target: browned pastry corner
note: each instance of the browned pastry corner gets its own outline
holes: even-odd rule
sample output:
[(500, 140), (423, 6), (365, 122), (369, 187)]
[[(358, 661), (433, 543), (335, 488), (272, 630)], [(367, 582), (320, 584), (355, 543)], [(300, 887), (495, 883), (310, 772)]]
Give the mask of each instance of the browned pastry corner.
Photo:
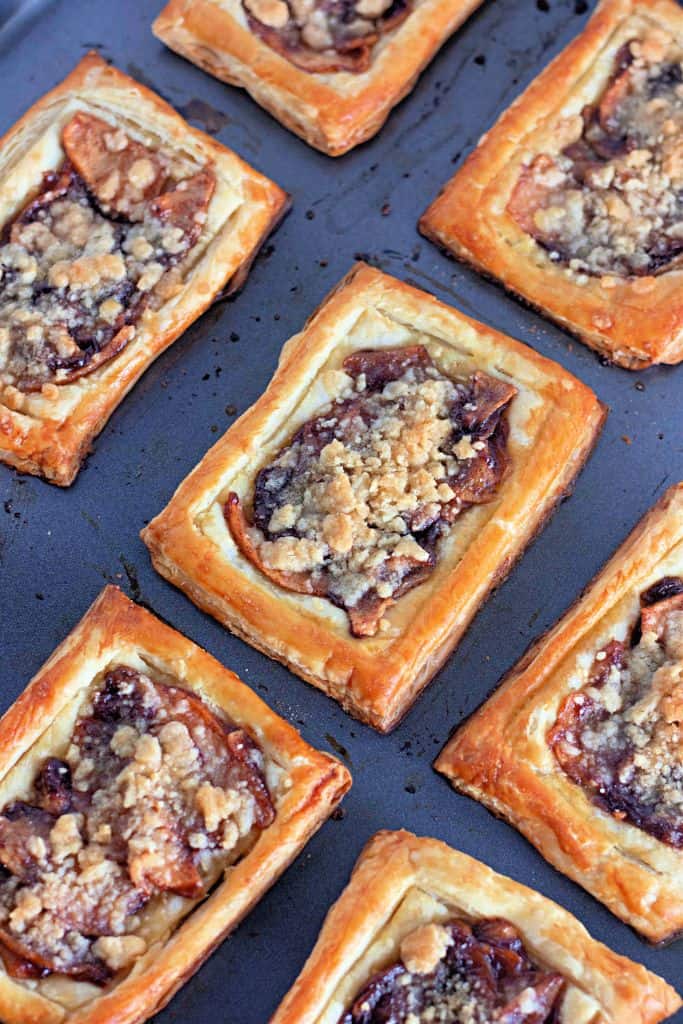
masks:
[(504, 680), (499, 690), (456, 732), (435, 763), (459, 790), (471, 795), (516, 826), (547, 859), (655, 944), (669, 941), (683, 931), (683, 845), (681, 729), (683, 715), (683, 483), (671, 488), (641, 521), (573, 607), (546, 635), (542, 636)]
[(114, 587), (108, 586), (0, 721), (0, 1019), (9, 1024), (140, 1024), (159, 1011), (281, 874), (349, 788), (351, 775), (333, 758), (312, 748), (233, 674), (204, 651), (128, 599)]
[(378, 832), (362, 852), (347, 886), (329, 912), (315, 946), (301, 972), (269, 1024), (379, 1024), (387, 1019), (501, 1021), (517, 1024), (656, 1024), (675, 1013), (682, 1001), (665, 981), (592, 939), (577, 919), (547, 898), (438, 841), (402, 832)]
[(602, 0), (584, 30), (532, 83), (493, 126), (420, 220), (420, 231), (455, 256), (475, 266), (564, 327), (611, 362), (630, 369), (683, 360), (683, 78), (683, 10), (675, 0)]
[(95, 55), (89, 53), (57, 88), (38, 101), (0, 141), (0, 261), (4, 269), (0, 286), (0, 460), (65, 487), (72, 482), (100, 429), (145, 369), (221, 294), (242, 284), (261, 243), (287, 208), (286, 194), (206, 134), (194, 130), (160, 98)]
[(264, 395), (234, 424), (181, 485), (165, 510), (142, 532), (156, 569), (234, 632), (338, 700), (345, 709), (383, 732), (393, 728), (451, 651), (492, 588), (499, 583), (571, 485), (599, 433), (605, 411), (592, 392), (555, 363), (397, 280), (359, 263), (284, 348), (278, 369)]
[(331, 156), (339, 156), (377, 133), (394, 106), (411, 90), (417, 78), (448, 37), (467, 19), (483, 0), (339, 0), (171, 0), (154, 22), (153, 31), (166, 45), (221, 80), (245, 88), (253, 98), (283, 124), (313, 146)]

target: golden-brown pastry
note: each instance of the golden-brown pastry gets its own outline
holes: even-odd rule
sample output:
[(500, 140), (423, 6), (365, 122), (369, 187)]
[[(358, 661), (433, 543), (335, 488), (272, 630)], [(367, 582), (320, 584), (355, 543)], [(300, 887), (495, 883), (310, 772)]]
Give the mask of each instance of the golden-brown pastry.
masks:
[(108, 587), (0, 721), (0, 1019), (11, 1024), (139, 1024), (160, 1009), (265, 892), (322, 823), (350, 785), (349, 772), (333, 758), (313, 749), (234, 675), (197, 646), (124, 597), (115, 587)]
[(270, 1024), (376, 1024), (387, 1019), (414, 1022), (446, 1020), (459, 1024), (498, 1021), (528, 1024), (657, 1024), (682, 1005), (675, 991), (660, 978), (594, 940), (574, 917), (552, 901), (438, 841), (402, 832), (379, 832), (366, 846), (341, 897), (328, 913), (316, 945), (298, 978), (273, 1017)]
[(644, 518), (577, 602), (548, 634), (539, 640), (507, 677), (498, 691), (454, 736), (435, 763), (456, 788), (471, 795), (514, 824), (552, 864), (581, 885), (654, 943), (669, 940), (683, 929), (683, 497), (683, 483), (668, 491)]
[(680, 67), (683, 56), (683, 10), (675, 0), (602, 0), (583, 33), (561, 53), (497, 122), (423, 216), (419, 228), (429, 238), (502, 283), (615, 363), (634, 370), (655, 363), (675, 363), (683, 359), (683, 98)]
[(605, 412), (592, 392), (560, 367), (517, 342), (471, 320), (428, 295), (360, 263), (335, 289), (301, 332), (285, 344), (278, 369), (266, 392), (210, 451), (142, 534), (158, 570), (233, 631), (338, 700), (346, 710), (384, 732), (392, 729), (453, 648), (487, 594), (504, 576), (571, 484), (597, 437)]
[(242, 285), (259, 245), (286, 209), (287, 195), (210, 137), (193, 129), (161, 99), (92, 53), (55, 89), (36, 103), (0, 141), (0, 219), (4, 239), (0, 252), (0, 460), (61, 485), (71, 484), (93, 440), (117, 405), (147, 367), (227, 286), (229, 292)]
[(446, 40), (483, 0), (286, 0), (170, 0), (153, 25), (154, 33), (170, 47), (221, 80), (245, 88), (255, 100), (283, 124), (313, 146), (332, 156), (340, 155), (374, 135), (381, 128), (392, 108), (411, 90), (418, 76)]

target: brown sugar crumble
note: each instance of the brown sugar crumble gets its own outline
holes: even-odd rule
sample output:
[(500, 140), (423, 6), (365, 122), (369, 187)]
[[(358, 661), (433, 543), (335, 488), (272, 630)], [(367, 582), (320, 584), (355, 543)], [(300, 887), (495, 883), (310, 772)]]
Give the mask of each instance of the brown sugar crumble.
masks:
[(102, 985), (146, 952), (147, 942), (137, 933), (145, 905), (167, 893), (199, 900), (219, 874), (273, 820), (275, 812), (265, 779), (263, 754), (243, 730), (217, 717), (199, 697), (177, 686), (158, 682), (131, 668), (119, 666), (110, 670), (80, 713), (63, 758), (48, 757), (40, 767), (26, 800), (14, 800), (0, 810), (0, 956), (10, 976), (37, 979), (55, 972)]
[(565, 985), (563, 975), (539, 968), (528, 956), (521, 935), (511, 923), (501, 918), (487, 918), (470, 925), (459, 918), (443, 924), (423, 924), (403, 939), (400, 948), (400, 961), (375, 975), (355, 999), (351, 1007), (342, 1017), (339, 1024), (489, 1024), (494, 1021), (522, 1024), (549, 1024), (557, 1020)]
[(42, 390), (47, 398), (60, 394), (55, 385), (75, 380), (113, 357), (134, 338), (136, 324), (147, 309), (157, 309), (181, 287), (180, 265), (199, 239), (216, 182), (210, 168), (195, 171), (173, 166), (169, 158), (130, 138), (123, 130), (83, 111), (74, 115), (61, 132), (65, 159), (56, 171), (45, 174), (39, 191), (3, 230), (0, 239), (0, 386), (27, 391)]
[(589, 672), (587, 686), (566, 698), (548, 738), (551, 747), (563, 770), (589, 793), (598, 805), (676, 848), (683, 849), (683, 577), (664, 577), (641, 595), (642, 611), (628, 641), (612, 640), (598, 652)]
[(372, 49), (382, 35), (402, 22), (411, 11), (411, 0), (243, 0), (249, 27), (272, 48), (302, 69), (311, 72), (349, 71), (354, 72), (366, 71), (370, 65)]
[(517, 392), (513, 386), (477, 370), (465, 384), (443, 375), (422, 345), (397, 349), (360, 351), (347, 357), (342, 365), (340, 397), (300, 428), (291, 441), (257, 475), (253, 497), (253, 525), (246, 520), (239, 498), (232, 493), (225, 506), (226, 519), (239, 549), (266, 575), (286, 589), (323, 596), (347, 611), (353, 636), (373, 636), (381, 627), (383, 614), (400, 596), (426, 579), (436, 565), (439, 542), (466, 507), (493, 500), (510, 460), (507, 451), (507, 408)]
[(629, 41), (617, 54), (614, 72), (599, 102), (561, 124), (564, 146), (558, 155), (539, 154), (522, 173), (508, 206), (509, 214), (548, 252), (550, 259), (581, 276), (598, 275), (607, 290), (615, 285), (615, 278), (638, 277), (633, 286), (645, 292), (654, 286), (653, 276), (670, 269), (683, 253), (683, 51), (679, 43), (662, 30), (653, 29), (647, 36)]

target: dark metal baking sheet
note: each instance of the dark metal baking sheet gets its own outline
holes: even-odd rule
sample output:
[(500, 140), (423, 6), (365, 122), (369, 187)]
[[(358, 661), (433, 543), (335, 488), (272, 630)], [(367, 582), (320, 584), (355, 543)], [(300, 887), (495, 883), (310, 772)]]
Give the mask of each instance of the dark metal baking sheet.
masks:
[[(315, 745), (337, 752), (350, 765), (355, 781), (341, 820), (329, 821), (279, 883), (158, 1017), (158, 1022), (263, 1024), (302, 967), (328, 907), (341, 890), (365, 841), (376, 829), (404, 827), (441, 838), (555, 899), (579, 917), (596, 937), (683, 987), (680, 944), (654, 951), (587, 894), (555, 871), (513, 830), (472, 801), (455, 795), (430, 766), (453, 726), (478, 705), (533, 638), (553, 622), (667, 485), (683, 477), (680, 393), (683, 369), (655, 369), (635, 375), (601, 365), (593, 354), (471, 272), (445, 258), (415, 232), (417, 217), (494, 118), (586, 21), (583, 0), (490, 0), (446, 46), (376, 139), (336, 162), (316, 153), (279, 126), (241, 91), (224, 86), (161, 47), (149, 30), (161, 0), (61, 0), (39, 4), (6, 46), (0, 20), (0, 129), (4, 129), (92, 47), (157, 90), (194, 122), (211, 131), (293, 194), (294, 209), (257, 261), (245, 289), (236, 299), (213, 308), (159, 359), (115, 413), (74, 486), (66, 492), (0, 466), (0, 703), (7, 707), (109, 579), (150, 606), (236, 671)], [(352, 721), (330, 700), (223, 630), (154, 573), (137, 532), (166, 502), (177, 485), (222, 431), (261, 393), (275, 366), (279, 349), (359, 255), (522, 340), (559, 362), (595, 389), (612, 410), (597, 450), (569, 499), (475, 621), (458, 649), (395, 733), (385, 738)]]

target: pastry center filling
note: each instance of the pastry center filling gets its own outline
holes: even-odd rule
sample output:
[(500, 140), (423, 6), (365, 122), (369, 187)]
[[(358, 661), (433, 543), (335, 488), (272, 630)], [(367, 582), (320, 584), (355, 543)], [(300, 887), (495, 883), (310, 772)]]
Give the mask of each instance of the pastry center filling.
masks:
[(39, 978), (55, 972), (102, 985), (146, 952), (142, 909), (165, 893), (195, 899), (203, 897), (224, 867), (238, 856), (273, 819), (275, 812), (264, 777), (264, 755), (243, 730), (217, 717), (199, 697), (176, 686), (157, 682), (130, 668), (121, 665), (109, 671), (87, 706), (80, 711), (64, 758), (48, 757), (37, 771), (28, 798), (5, 805), (0, 813), (0, 955), (9, 974), (22, 978)]
[(464, 508), (493, 500), (508, 465), (506, 412), (517, 391), (510, 385), (477, 370), (466, 383), (459, 383), (440, 372), (423, 346), (357, 352), (344, 359), (341, 396), (298, 430), (292, 439), (257, 475), (252, 502), (252, 524), (246, 520), (239, 498), (231, 493), (225, 506), (226, 520), (241, 551), (270, 579), (289, 590), (326, 597), (347, 612), (354, 636), (373, 636), (380, 628), (384, 612), (403, 594), (428, 578), (436, 563), (439, 543)]
[(563, 975), (541, 969), (529, 958), (518, 930), (504, 919), (488, 918), (471, 925), (457, 919), (444, 924), (425, 924), (404, 938), (400, 948), (401, 961), (373, 977), (340, 1020), (340, 1024), (495, 1024), (552, 1024), (557, 1021), (564, 987)]
[(618, 54), (613, 75), (597, 105), (585, 107), (581, 116), (566, 121), (564, 128), (572, 139), (557, 155), (541, 154), (523, 171), (507, 208), (515, 220), (547, 250), (552, 260), (585, 275), (648, 276), (670, 269), (683, 252), (683, 50), (672, 38), (657, 29), (645, 38), (627, 43)]
[(360, 72), (367, 70), (370, 64), (373, 47), (384, 33), (397, 26), (411, 11), (411, 0), (243, 0), (250, 28), (274, 49), (302, 69), (313, 72), (349, 71)]
[(65, 159), (58, 171), (45, 174), (39, 192), (2, 231), (0, 249), (0, 383), (28, 391), (66, 382), (88, 373), (117, 354), (135, 335), (135, 325), (147, 308), (157, 308), (180, 289), (179, 265), (198, 241), (216, 181), (208, 168), (193, 173), (173, 167), (165, 156), (128, 137), (125, 132), (87, 113), (76, 113), (61, 132)]
[(595, 656), (586, 687), (566, 698), (548, 740), (563, 770), (589, 793), (598, 805), (676, 848), (683, 848), (683, 578), (665, 577), (641, 595), (642, 610), (629, 642), (612, 640)]

